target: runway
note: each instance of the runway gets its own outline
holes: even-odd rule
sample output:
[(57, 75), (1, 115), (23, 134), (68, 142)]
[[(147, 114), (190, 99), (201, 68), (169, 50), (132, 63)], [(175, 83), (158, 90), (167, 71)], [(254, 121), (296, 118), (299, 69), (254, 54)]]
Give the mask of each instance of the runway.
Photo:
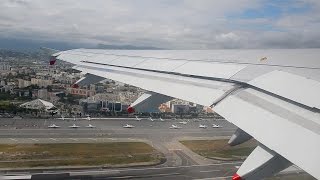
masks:
[[(217, 120), (207, 119), (200, 121), (177, 119), (179, 120), (168, 120), (162, 121), (158, 120), (152, 121), (145, 119), (141, 121), (137, 121), (133, 118), (123, 118), (121, 119), (102, 119), (89, 121), (84, 119), (73, 121), (74, 120), (48, 119), (0, 119), (0, 144), (39, 143), (79, 143), (83, 142), (87, 143), (108, 142), (116, 142), (141, 141), (147, 143), (166, 156), (166, 161), (162, 164), (151, 167), (129, 168), (106, 168), (97, 166), (95, 167), (78, 167), (62, 168), (58, 167), (42, 169), (35, 168), (31, 169), (10, 170), (1, 169), (0, 173), (4, 175), (17, 174), (22, 174), (28, 176), (40, 173), (59, 174), (67, 174), (72, 179), (173, 179), (229, 179), (242, 162), (222, 162), (204, 158), (199, 155), (194, 153), (178, 142), (181, 139), (210, 139), (225, 138), (231, 136), (237, 128), (233, 125), (225, 120)], [(51, 123), (62, 127), (54, 129), (47, 128)], [(172, 124), (178, 125), (182, 129), (169, 129)], [(126, 123), (135, 126), (135, 128), (122, 128)], [(209, 127), (205, 129), (198, 128), (199, 124), (204, 124)], [(222, 128), (211, 128), (212, 123), (222, 126)], [(76, 129), (67, 127), (75, 124), (81, 127)], [(96, 126), (96, 128), (85, 128), (89, 124)], [(180, 124), (181, 121), (188, 121), (186, 125)]]
[[(51, 176), (62, 174), (65, 174), (69, 177), (65, 179), (165, 179), (203, 179), (208, 178), (219, 179), (230, 178), (232, 174), (231, 169), (236, 169), (235, 166), (239, 165), (239, 162), (233, 162), (229, 163), (212, 164), (204, 165), (193, 165), (189, 166), (169, 167), (153, 167), (129, 168), (107, 169), (98, 169), (76, 170), (63, 170), (47, 171), (39, 172), (33, 171), (34, 177), (44, 175), (48, 178)], [(17, 177), (19, 175), (25, 179), (31, 178), (29, 174), (25, 174), (22, 172), (11, 172), (10, 175), (14, 175)], [(9, 175), (5, 177), (10, 177)]]
[[(199, 179), (210, 178), (214, 177), (217, 179), (228, 178), (232, 176), (230, 169), (236, 170), (235, 166), (240, 165), (239, 161), (234, 163), (227, 163), (204, 165), (196, 165), (173, 167), (137, 168), (120, 169), (93, 171), (95, 170), (85, 172), (81, 171), (82, 172), (69, 171), (70, 175), (75, 178), (84, 178), (84, 176), (89, 177), (96, 179), (165, 179)], [(100, 172), (106, 173), (104, 174)]]
[[(236, 127), (226, 121), (205, 120), (201, 122), (195, 122), (190, 120), (187, 125), (180, 125), (179, 122), (183, 120), (167, 120), (163, 122), (158, 120), (153, 121), (147, 120), (137, 121), (134, 119), (118, 119), (96, 120), (79, 120), (75, 121), (71, 120), (49, 119), (0, 119), (0, 138), (56, 138), (63, 137), (61, 138), (70, 137), (98, 137), (123, 138), (132, 137), (136, 138), (159, 139), (158, 136), (165, 140), (176, 137), (185, 136), (191, 136), (200, 137), (205, 136), (209, 137), (216, 136), (230, 136), (235, 131)], [(223, 128), (215, 129), (210, 127), (214, 123), (223, 126)], [(178, 124), (182, 129), (170, 129), (171, 124)], [(60, 126), (61, 128), (51, 129), (47, 127), (52, 124)], [(208, 125), (207, 129), (198, 128), (200, 123)], [(123, 128), (124, 124), (129, 124), (135, 126), (135, 128)], [(75, 124), (81, 127), (74, 129), (68, 127)], [(90, 124), (96, 126), (96, 128), (85, 128)]]
[[(171, 167), (151, 167), (129, 168), (124, 168), (104, 169), (106, 168), (94, 169), (62, 170), (56, 170), (52, 171), (48, 170), (40, 172), (41, 171), (31, 171), (33, 174), (32, 178), (35, 179), (39, 178), (40, 179), (44, 177), (47, 179), (57, 179), (57, 177), (63, 175), (63, 179), (82, 179), (107, 180), (128, 179), (139, 180), (137, 179), (152, 180), (160, 180), (164, 179), (171, 180), (215, 180), (220, 180), (231, 179), (233, 174), (241, 164), (243, 162), (223, 162), (225, 163), (220, 163), (201, 165), (194, 165)], [(281, 179), (281, 177), (288, 177), (288, 175), (297, 179), (313, 180), (314, 179), (305, 173), (294, 169), (292, 170), (288, 170), (276, 175), (276, 179)], [(12, 176), (4, 176), (3, 179), (11, 179), (8, 177), (22, 177), (18, 179), (31, 179), (31, 175), (29, 175), (24, 172), (11, 172), (10, 175)]]
[[(184, 148), (180, 146), (177, 139), (185, 137), (200, 138), (210, 138), (224, 136), (230, 136), (235, 131), (236, 127), (225, 120), (204, 119), (199, 122), (195, 120), (187, 119), (179, 119), (175, 120), (169, 119), (164, 119), (164, 121), (157, 119), (151, 121), (147, 118), (142, 118), (142, 120), (138, 122), (135, 118), (103, 119), (94, 119), (90, 121), (83, 119), (77, 119), (74, 122), (73, 118), (64, 120), (55, 118), (47, 119), (0, 119), (0, 143), (61, 143), (65, 142), (70, 143), (82, 142), (115, 141), (143, 141), (148, 143), (166, 156), (167, 160), (162, 166), (177, 166), (203, 163), (195, 153), (191, 158), (190, 152), (186, 152)], [(223, 128), (211, 128), (212, 123), (221, 125)], [(53, 129), (47, 127), (52, 124), (60, 126), (60, 128)], [(172, 124), (178, 125), (182, 129), (170, 129)], [(209, 125), (207, 129), (198, 128), (199, 124)], [(134, 128), (123, 128), (124, 124), (129, 124), (135, 126)], [(75, 124), (81, 127), (74, 129), (68, 127)], [(96, 126), (96, 128), (85, 128), (89, 124)], [(179, 124), (183, 121), (187, 121), (187, 125)], [(198, 161), (193, 160), (198, 157)]]

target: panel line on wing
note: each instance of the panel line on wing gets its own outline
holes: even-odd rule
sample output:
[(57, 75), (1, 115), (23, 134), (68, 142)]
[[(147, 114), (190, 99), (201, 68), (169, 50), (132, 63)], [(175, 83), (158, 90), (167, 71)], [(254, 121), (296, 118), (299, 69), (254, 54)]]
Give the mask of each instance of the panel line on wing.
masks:
[(315, 133), (319, 135), (320, 135), (320, 124), (314, 122), (299, 115), (292, 111), (290, 111), (281, 107), (274, 103), (268, 101), (258, 96), (245, 91), (242, 91), (235, 95), (243, 100), (244, 100), (264, 109), (282, 118), (286, 119)]
[(147, 61), (148, 59), (147, 58), (143, 58), (144, 60), (130, 67), (134, 67), (133, 68)]
[[(318, 112), (319, 110), (315, 108), (312, 108), (303, 104), (292, 100), (287, 98), (273, 93), (259, 88), (249, 84), (234, 80), (230, 79), (226, 79), (213, 77), (209, 77), (196, 75), (185, 74), (174, 72), (163, 71), (146, 69), (138, 68), (127, 67), (125, 66), (113, 65), (101, 63), (86, 61), (82, 61), (83, 63), (99, 65), (122, 68), (134, 70), (139, 70), (148, 72), (163, 73), (161, 74), (175, 75), (185, 77), (199, 78), (200, 79), (217, 81), (224, 82), (226, 82), (240, 85), (244, 87), (250, 87), (258, 91), (260, 91), (270, 95), (275, 96), (279, 98), (284, 100), (289, 101), (294, 104), (301, 106), (314, 112)], [(86, 66), (89, 67), (91, 66)]]
[(239, 90), (244, 88), (244, 86), (240, 85), (235, 85), (234, 87), (229, 90), (222, 96), (213, 102), (213, 104), (209, 107), (213, 107), (212, 108), (222, 101), (231, 94), (237, 91), (239, 91)]
[[(93, 68), (95, 67), (87, 68), (84, 66), (77, 66), (76, 69), (89, 73), (96, 74), (96, 75), (119, 81), (124, 83), (142, 88), (146, 90), (173, 97), (186, 100), (192, 102), (206, 106), (210, 106), (214, 100), (222, 96), (227, 89), (233, 87), (228, 83), (223, 83), (215, 81), (199, 80), (195, 81), (196, 79), (192, 78), (188, 78), (162, 74), (158, 73), (152, 73), (148, 72), (144, 74), (139, 73), (137, 74), (132, 71), (127, 73), (120, 70), (109, 69), (101, 70), (101, 68)], [(201, 96), (200, 96), (196, 93), (201, 93)], [(185, 93), (180, 93), (185, 90)], [(157, 74), (159, 76), (154, 76)]]
[[(220, 86), (214, 85), (206, 83), (200, 83), (188, 81), (180, 79), (176, 79), (168, 77), (161, 77), (152, 75), (148, 75), (148, 77), (149, 77), (156, 80), (156, 79), (171, 82), (186, 84), (203, 87), (216, 89), (220, 89), (222, 87)], [(140, 74), (132, 72), (124, 71), (119, 70), (102, 68), (90, 66), (82, 65), (78, 65), (78, 67), (90, 69), (94, 70), (98, 70), (108, 72), (116, 72), (122, 74), (124, 74), (137, 77), (145, 77), (145, 74)], [(226, 82), (224, 83), (230, 83), (230, 86), (234, 83)], [(169, 75), (175, 75), (173, 74), (166, 74)], [(187, 78), (191, 78), (193, 77), (189, 77)], [(153, 72), (156, 73), (158, 72)]]
[[(142, 58), (150, 58), (157, 59), (176, 60), (192, 61), (199, 62), (212, 62), (225, 64), (224, 63), (230, 64), (249, 65), (268, 66), (284, 67), (289, 68), (296, 68), (309, 69), (313, 69), (320, 70), (320, 67), (316, 67), (298, 66), (289, 65), (271, 64), (256, 63), (242, 62), (236, 62), (236, 60), (225, 60), (221, 59), (213, 60), (193, 59), (174, 58), (168, 58), (158, 57), (146, 56), (128, 55), (123, 55), (111, 53), (92, 52), (76, 51), (79, 52), (88, 54), (89, 53), (93, 54), (108, 55), (127, 57)], [(66, 52), (70, 54), (72, 53), (68, 52)]]
[[(211, 80), (225, 82), (240, 84), (244, 84), (244, 83), (230, 79), (219, 78), (213, 77), (209, 77), (196, 75), (186, 74), (175, 72), (162, 71), (158, 70), (154, 70), (138, 68), (129, 67), (116, 65), (107, 64), (94, 62), (86, 61), (82, 61), (80, 62), (91, 64), (101, 65), (113, 67), (123, 68), (135, 70), (139, 70), (143, 71), (159, 73), (175, 75), (187, 77), (190, 77), (202, 79)], [(88, 65), (87, 67), (89, 67)]]

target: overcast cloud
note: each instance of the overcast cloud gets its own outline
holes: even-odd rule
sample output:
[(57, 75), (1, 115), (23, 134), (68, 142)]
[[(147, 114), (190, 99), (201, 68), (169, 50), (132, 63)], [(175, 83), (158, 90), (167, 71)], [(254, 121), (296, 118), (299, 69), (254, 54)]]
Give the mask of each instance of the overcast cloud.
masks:
[(11, 38), (35, 41), (62, 42), (79, 44), (94, 45), (101, 43), (106, 44), (129, 44), (139, 46), (152, 46), (164, 48), (183, 49), (241, 48), (301, 48), (320, 47), (320, 0), (284, 0), (280, 1), (256, 0), (128, 0), (39, 0), (2, 0), (0, 6), (0, 38)]

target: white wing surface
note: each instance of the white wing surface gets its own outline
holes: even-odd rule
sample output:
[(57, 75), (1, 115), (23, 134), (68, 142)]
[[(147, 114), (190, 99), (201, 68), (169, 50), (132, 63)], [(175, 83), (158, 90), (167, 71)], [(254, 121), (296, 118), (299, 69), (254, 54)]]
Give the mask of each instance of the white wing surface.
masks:
[(240, 128), (231, 140), (230, 144), (241, 143), (252, 137), (261, 143), (252, 153), (239, 169), (233, 179), (259, 179), (280, 171), (293, 163), (312, 175), (316, 178), (320, 179), (320, 172), (317, 164), (320, 160), (320, 71), (320, 49), (268, 50), (212, 50), (208, 51), (180, 50), (161, 50), (151, 51), (75, 49), (54, 54), (55, 58), (75, 64), (74, 68), (89, 74), (118, 81), (171, 97), (177, 98), (212, 107), (219, 114)]

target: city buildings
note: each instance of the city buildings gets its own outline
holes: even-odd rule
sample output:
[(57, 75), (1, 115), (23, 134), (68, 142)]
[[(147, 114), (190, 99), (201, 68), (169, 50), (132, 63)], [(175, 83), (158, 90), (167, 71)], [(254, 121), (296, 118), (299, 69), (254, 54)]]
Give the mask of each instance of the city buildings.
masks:
[(31, 86), (31, 81), (22, 79), (18, 79), (18, 88), (21, 88), (19, 89), (24, 88), (30, 86)]
[(31, 78), (31, 84), (36, 85), (40, 87), (46, 88), (47, 87), (51, 85), (52, 85), (53, 81), (49, 79), (45, 80), (47, 79), (43, 79)]
[(67, 95), (68, 94), (75, 95), (79, 96), (90, 97), (95, 95), (96, 93), (96, 91), (92, 89), (84, 89), (69, 87), (70, 88), (66, 88)]
[(13, 86), (5, 85), (0, 85), (0, 92), (5, 93), (10, 92), (8, 93), (13, 93)]
[(171, 107), (171, 112), (174, 113), (180, 114), (183, 113), (187, 113), (189, 110), (189, 105), (183, 104), (173, 104)]
[(10, 71), (11, 69), (11, 65), (10, 67), (9, 63), (3, 63), (5, 62), (1, 63), (0, 61), (0, 71)]
[[(104, 112), (108, 111), (117, 112), (125, 111), (129, 105), (137, 99), (140, 95), (144, 93), (144, 90), (125, 84), (106, 79), (99, 83), (86, 86), (82, 86), (78, 88), (73, 88), (72, 85), (84, 75), (78, 71), (72, 70), (70, 65), (59, 62), (59, 65), (49, 66), (47, 57), (26, 55), (19, 53), (16, 57), (16, 53), (10, 53), (1, 57), (1, 50), (0, 53), (0, 93), (10, 93), (14, 97), (22, 102), (27, 100), (40, 98), (40, 99), (48, 101), (55, 105), (59, 105), (60, 111), (66, 113), (80, 113), (81, 111)], [(160, 112), (184, 114), (187, 113), (212, 112), (211, 108), (204, 108), (198, 105), (176, 99), (173, 100), (160, 105), (159, 108)]]
[(45, 101), (41, 99), (37, 99), (32, 101), (31, 101), (21, 104), (20, 107), (28, 109), (31, 109), (43, 111), (47, 111), (55, 109), (55, 107), (51, 102)]
[(38, 92), (38, 98), (45, 100), (49, 99), (48, 98), (48, 90), (46, 89), (39, 89)]

